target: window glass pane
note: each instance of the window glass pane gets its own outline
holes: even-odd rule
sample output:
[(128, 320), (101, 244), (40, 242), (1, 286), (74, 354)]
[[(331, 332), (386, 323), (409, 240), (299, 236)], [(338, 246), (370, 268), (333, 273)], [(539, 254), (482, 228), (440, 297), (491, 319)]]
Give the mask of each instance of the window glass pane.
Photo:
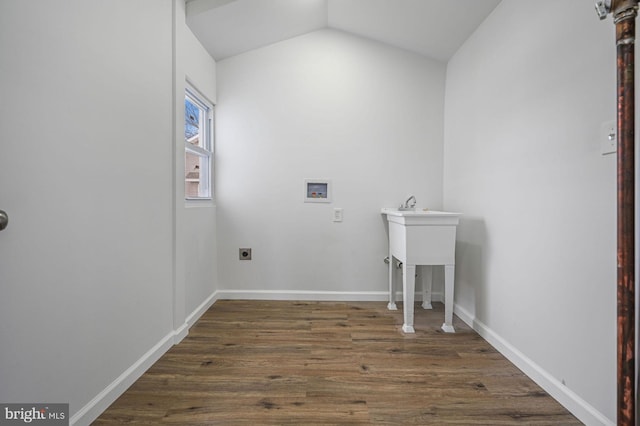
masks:
[(187, 150), (185, 153), (185, 198), (195, 198), (208, 197), (209, 195), (206, 169), (207, 169), (209, 159), (207, 157), (196, 154)]
[(203, 138), (201, 135), (203, 129), (202, 122), (204, 117), (203, 110), (192, 100), (186, 95), (185, 102), (185, 141), (196, 146), (202, 146)]

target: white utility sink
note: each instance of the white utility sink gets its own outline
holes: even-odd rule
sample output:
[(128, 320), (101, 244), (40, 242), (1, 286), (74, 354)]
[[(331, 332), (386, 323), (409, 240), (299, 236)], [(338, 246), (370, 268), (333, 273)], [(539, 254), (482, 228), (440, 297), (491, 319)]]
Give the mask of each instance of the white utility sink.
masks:
[(408, 210), (396, 208), (382, 208), (381, 213), (386, 215), (389, 226), (389, 300), (388, 309), (393, 310), (397, 309), (395, 301), (395, 291), (393, 259), (402, 262), (403, 274), (403, 295), (404, 323), (402, 328), (405, 333), (414, 333), (414, 300), (416, 267), (422, 267), (423, 295), (423, 308), (427, 309), (431, 308), (432, 265), (444, 265), (445, 273), (445, 320), (441, 328), (446, 332), (455, 332), (452, 322), (453, 312), (456, 228), (459, 222), (459, 213), (436, 211), (417, 208)]

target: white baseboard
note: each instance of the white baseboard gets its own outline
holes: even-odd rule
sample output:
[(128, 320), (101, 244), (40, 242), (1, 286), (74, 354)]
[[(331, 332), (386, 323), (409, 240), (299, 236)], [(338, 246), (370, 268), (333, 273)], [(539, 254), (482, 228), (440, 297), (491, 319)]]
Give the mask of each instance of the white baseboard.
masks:
[(525, 355), (503, 338), (459, 305), (454, 304), (454, 313), (510, 361), (514, 364), (582, 422), (589, 426), (614, 426), (615, 422), (609, 419), (570, 389)]
[[(220, 290), (215, 293), (217, 300), (289, 300), (312, 301), (388, 301), (388, 291), (351, 292), (329, 291), (270, 290)], [(442, 293), (432, 293), (432, 301), (441, 302), (444, 300)], [(396, 293), (396, 300), (402, 301), (402, 292)], [(415, 301), (421, 300), (421, 293), (415, 293)]]
[[(218, 300), (226, 299), (231, 300), (293, 300), (316, 301), (388, 301), (388, 292), (380, 291), (368, 292), (304, 291), (266, 290), (219, 290), (208, 298), (187, 317), (184, 325), (166, 336), (87, 404), (70, 418), (70, 424), (76, 426), (89, 425), (123, 393), (168, 350), (188, 334), (188, 329)], [(588, 426), (604, 425), (614, 426), (614, 422), (610, 420), (492, 330), (456, 303), (454, 313), (528, 376), (579, 419)], [(433, 301), (443, 301), (443, 294), (435, 292), (432, 296)], [(416, 301), (421, 299), (421, 294), (416, 292)], [(395, 300), (402, 300), (402, 295), (398, 294)]]
[(88, 403), (71, 417), (70, 421), (70, 425), (79, 426), (89, 425), (121, 395), (147, 370), (167, 351), (173, 346), (175, 332), (171, 332), (163, 338), (152, 348), (108, 386)]
[(174, 331), (173, 336), (173, 345), (179, 344), (188, 334), (190, 328), (189, 324), (185, 321), (179, 328)]
[(217, 299), (216, 293), (213, 293), (197, 308), (187, 317), (184, 324), (176, 330), (168, 334), (164, 337), (152, 348), (130, 367), (126, 370), (113, 382), (70, 418), (70, 425), (77, 426), (89, 425), (135, 382), (139, 378), (163, 355), (175, 344), (179, 343), (182, 339), (188, 335), (188, 331), (209, 307), (213, 305)]
[(186, 318), (186, 323), (190, 329), (205, 312), (218, 300), (218, 292), (214, 292)]
[(220, 290), (216, 293), (219, 300), (289, 300), (312, 301), (383, 301), (388, 299), (388, 293), (384, 292), (348, 292), (326, 291), (272, 290)]

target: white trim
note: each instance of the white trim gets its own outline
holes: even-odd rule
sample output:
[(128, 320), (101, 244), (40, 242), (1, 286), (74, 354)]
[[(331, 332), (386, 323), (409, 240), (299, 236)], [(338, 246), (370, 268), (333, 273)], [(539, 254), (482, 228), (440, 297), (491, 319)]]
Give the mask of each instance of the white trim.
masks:
[(175, 333), (171, 332), (163, 338), (152, 348), (88, 403), (72, 416), (70, 420), (70, 425), (89, 425), (97, 418), (162, 356), (166, 352), (172, 347), (174, 339)]
[(200, 157), (204, 157), (208, 158), (211, 156), (211, 152), (206, 149), (199, 146), (193, 145), (186, 141), (185, 142), (185, 149), (186, 151), (190, 151), (192, 154)]
[[(207, 310), (218, 300), (293, 300), (316, 301), (388, 301), (388, 292), (384, 291), (359, 292), (272, 290), (218, 290), (211, 295), (189, 315), (183, 325), (166, 336), (87, 404), (71, 417), (70, 425), (88, 425), (98, 417), (166, 352), (175, 344), (179, 343), (188, 333), (188, 331)], [(511, 362), (520, 369), (587, 426), (595, 425), (615, 426), (614, 422), (609, 419), (521, 352), (459, 305), (454, 304), (454, 313)], [(442, 293), (433, 293), (433, 301), (442, 301)], [(422, 295), (416, 292), (417, 298)]]
[(197, 308), (188, 316), (184, 324), (174, 331), (168, 334), (163, 338), (152, 348), (130, 367), (126, 370), (115, 380), (70, 418), (70, 425), (74, 426), (79, 425), (89, 425), (96, 419), (119, 397), (174, 345), (179, 343), (188, 335), (188, 331), (207, 310), (218, 300), (217, 293), (214, 292)]
[[(199, 108), (201, 113), (199, 117), (200, 125), (200, 134), (199, 134), (201, 146), (194, 146), (185, 139), (185, 157), (188, 152), (199, 157), (205, 163), (207, 167), (200, 167), (199, 188), (201, 193), (196, 197), (188, 198), (185, 193), (185, 200), (198, 199), (212, 200), (214, 196), (213, 189), (214, 185), (213, 180), (214, 172), (213, 167), (215, 142), (214, 117), (214, 104), (196, 88), (194, 84), (186, 77), (184, 89), (184, 98), (194, 105)], [(204, 192), (209, 195), (200, 195)]]
[(360, 292), (314, 291), (286, 290), (220, 290), (216, 293), (219, 300), (292, 300), (315, 301), (383, 301), (388, 300), (388, 292)]
[[(388, 291), (345, 292), (337, 291), (311, 291), (289, 290), (228, 290), (218, 290), (215, 294), (218, 300), (292, 300), (315, 301), (376, 301), (387, 302), (389, 299)], [(432, 293), (432, 300), (438, 302), (443, 302), (443, 293)], [(420, 291), (416, 295), (416, 300), (421, 300), (422, 295)], [(400, 300), (402, 293), (398, 293)]]
[(214, 102), (207, 96), (201, 91), (197, 88), (197, 84), (193, 82), (193, 81), (189, 76), (185, 76), (184, 80), (185, 84), (185, 91), (191, 92), (191, 96), (197, 98), (197, 101), (201, 103), (202, 105), (212, 109), (214, 109), (216, 103)]
[(459, 305), (454, 304), (454, 313), (511, 362), (522, 371), (587, 426), (614, 426), (615, 422), (609, 419), (536, 363), (521, 352), (493, 330), (476, 318), (469, 312)]
[(174, 344), (176, 345), (180, 343), (188, 334), (190, 329), (199, 319), (217, 300), (217, 294), (218, 293), (214, 292), (189, 315), (187, 317), (184, 324), (177, 330), (175, 331)]
[(183, 323), (179, 328), (174, 331), (173, 336), (173, 345), (177, 345), (178, 344), (188, 335), (190, 326), (187, 322)]
[(217, 292), (214, 292), (186, 318), (186, 323), (189, 330), (193, 326), (204, 313), (218, 300)]

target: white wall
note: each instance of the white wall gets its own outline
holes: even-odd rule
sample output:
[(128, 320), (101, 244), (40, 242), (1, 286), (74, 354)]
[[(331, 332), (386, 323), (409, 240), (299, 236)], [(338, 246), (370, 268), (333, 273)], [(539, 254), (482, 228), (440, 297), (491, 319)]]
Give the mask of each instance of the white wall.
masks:
[[(0, 234), (0, 342), (0, 402), (70, 402), (71, 424), (87, 424), (173, 343), (176, 334), (215, 290), (215, 243), (198, 239), (190, 249), (180, 245), (196, 227), (214, 235), (215, 216), (203, 209), (178, 215), (176, 197), (182, 180), (175, 181), (184, 150), (175, 148), (184, 100), (174, 86), (180, 69), (188, 73), (202, 89), (215, 100), (215, 65), (197, 45), (174, 14), (185, 9), (180, 0), (142, 0), (134, 2), (12, 0), (0, 2), (0, 68), (0, 208), (10, 213), (10, 226)], [(208, 266), (191, 269), (194, 254)], [(179, 59), (173, 60), (173, 34)]]
[[(363, 298), (368, 297), (386, 298), (387, 267), (382, 261), (387, 254), (387, 241), (381, 207), (396, 205), (414, 193), (420, 206), (440, 209), (442, 201), (442, 148), (444, 69), (442, 64), (414, 54), (333, 30), (321, 30), (218, 62), (217, 157), (218, 242), (219, 284), (221, 297)], [(333, 204), (303, 203), (303, 181), (306, 177), (332, 179)], [(253, 261), (238, 261), (239, 247), (252, 247)], [(344, 208), (344, 222), (332, 223), (333, 207)]]
[(456, 290), (457, 312), (478, 328), (588, 424), (600, 424), (615, 420), (616, 384), (616, 330), (615, 155), (601, 156), (599, 139), (600, 123), (615, 118), (615, 55), (614, 28), (610, 17), (605, 23), (598, 20), (591, 5), (579, 0), (527, 2), (504, 0), (451, 60), (447, 68), (445, 123), (444, 208), (465, 213), (458, 234)]
[(176, 303), (185, 304), (176, 307), (175, 327), (181, 327), (180, 322), (187, 321), (191, 326), (195, 319), (214, 302), (214, 295), (216, 288), (216, 267), (217, 263), (216, 242), (216, 207), (213, 201), (184, 202), (184, 98), (185, 84), (187, 80), (211, 103), (216, 104), (216, 64), (187, 26), (185, 20), (185, 8), (183, 0), (176, 0), (175, 28), (176, 34), (175, 88), (176, 96), (176, 133), (175, 156), (176, 186), (175, 190), (176, 200)]

